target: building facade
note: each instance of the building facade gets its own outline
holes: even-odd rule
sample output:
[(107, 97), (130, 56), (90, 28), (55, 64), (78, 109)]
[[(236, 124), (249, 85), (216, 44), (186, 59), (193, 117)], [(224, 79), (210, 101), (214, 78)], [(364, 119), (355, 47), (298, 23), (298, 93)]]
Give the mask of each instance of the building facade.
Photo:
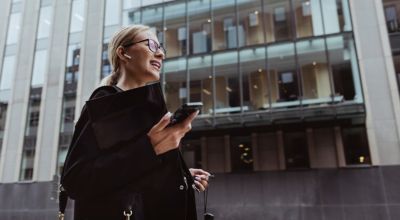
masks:
[[(203, 109), (193, 124), (193, 130), (182, 143), (182, 150), (188, 165), (208, 170), (218, 176), (211, 182), (209, 206), (218, 219), (369, 219), (395, 219), (399, 216), (400, 190), (396, 190), (400, 164), (399, 31), (400, 2), (396, 0), (138, 0), (0, 0), (0, 52), (0, 204), (12, 197), (16, 199), (14, 203), (0, 206), (0, 219), (29, 218), (29, 209), (37, 214), (31, 218), (50, 218), (55, 213), (57, 177), (61, 171), (76, 120), (85, 102), (104, 76), (110, 74), (111, 68), (107, 58), (107, 45), (114, 32), (122, 26), (139, 23), (149, 25), (155, 32), (167, 51), (162, 71), (161, 80), (168, 108), (172, 112), (185, 102), (203, 102)], [(35, 207), (20, 199), (25, 194), (27, 201), (39, 201)], [(199, 194), (198, 204), (201, 215), (202, 198)]]

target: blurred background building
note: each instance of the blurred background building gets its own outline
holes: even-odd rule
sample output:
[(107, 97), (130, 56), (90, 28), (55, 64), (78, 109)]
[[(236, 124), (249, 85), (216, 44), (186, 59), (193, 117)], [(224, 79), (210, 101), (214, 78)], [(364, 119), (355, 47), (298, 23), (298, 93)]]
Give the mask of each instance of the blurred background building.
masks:
[[(76, 121), (85, 102), (104, 76), (110, 73), (111, 68), (107, 58), (107, 46), (113, 33), (125, 25), (141, 23), (151, 26), (168, 51), (164, 62), (161, 79), (169, 111), (173, 111), (185, 102), (204, 102), (204, 107), (193, 125), (193, 131), (184, 139), (182, 150), (190, 167), (201, 167), (217, 175), (210, 185), (209, 208), (219, 219), (323, 219), (327, 220), (362, 219), (400, 219), (400, 101), (399, 97), (400, 69), (400, 0), (151, 0), (0, 0), (0, 219), (53, 219), (56, 212), (57, 183)], [(198, 195), (199, 216), (202, 212), (202, 195)]]

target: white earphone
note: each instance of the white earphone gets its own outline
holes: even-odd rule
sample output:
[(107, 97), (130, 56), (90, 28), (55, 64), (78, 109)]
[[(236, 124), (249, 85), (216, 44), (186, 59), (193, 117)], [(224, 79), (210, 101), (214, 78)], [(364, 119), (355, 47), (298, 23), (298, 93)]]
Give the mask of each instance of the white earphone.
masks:
[(126, 54), (122, 54), (129, 59), (132, 59), (132, 57)]

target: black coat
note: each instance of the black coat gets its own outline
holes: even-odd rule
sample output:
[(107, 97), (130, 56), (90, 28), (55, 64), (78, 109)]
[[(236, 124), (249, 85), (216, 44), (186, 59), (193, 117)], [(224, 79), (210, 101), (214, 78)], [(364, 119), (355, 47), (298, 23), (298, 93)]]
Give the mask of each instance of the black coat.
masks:
[[(142, 104), (147, 100), (130, 100), (140, 107), (124, 108), (130, 104), (113, 103), (111, 96), (125, 93), (115, 87), (107, 86), (96, 89), (89, 100), (95, 101), (100, 100), (104, 101), (101, 108), (93, 109), (92, 101), (87, 102), (76, 125), (73, 137), (65, 163), (61, 179), (61, 183), (70, 197), (75, 200), (74, 220), (112, 220), (125, 219), (123, 214), (124, 210), (133, 210), (132, 220), (196, 220), (196, 210), (193, 186), (194, 182), (179, 150), (173, 150), (161, 155), (156, 155), (146, 132), (166, 113), (166, 107), (160, 111), (159, 106), (152, 106), (148, 104)], [(110, 114), (108, 110), (117, 108), (122, 108)], [(133, 132), (129, 131), (135, 126), (142, 129), (137, 129)], [(166, 106), (162, 97), (162, 106)]]

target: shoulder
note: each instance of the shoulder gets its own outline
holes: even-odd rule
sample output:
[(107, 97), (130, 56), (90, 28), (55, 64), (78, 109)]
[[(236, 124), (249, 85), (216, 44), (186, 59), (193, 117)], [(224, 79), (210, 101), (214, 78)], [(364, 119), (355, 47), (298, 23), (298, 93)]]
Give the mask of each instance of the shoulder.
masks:
[(116, 88), (113, 86), (101, 86), (94, 90), (92, 94), (91, 95), (89, 100), (98, 98), (109, 95), (113, 94), (118, 92), (117, 88)]

